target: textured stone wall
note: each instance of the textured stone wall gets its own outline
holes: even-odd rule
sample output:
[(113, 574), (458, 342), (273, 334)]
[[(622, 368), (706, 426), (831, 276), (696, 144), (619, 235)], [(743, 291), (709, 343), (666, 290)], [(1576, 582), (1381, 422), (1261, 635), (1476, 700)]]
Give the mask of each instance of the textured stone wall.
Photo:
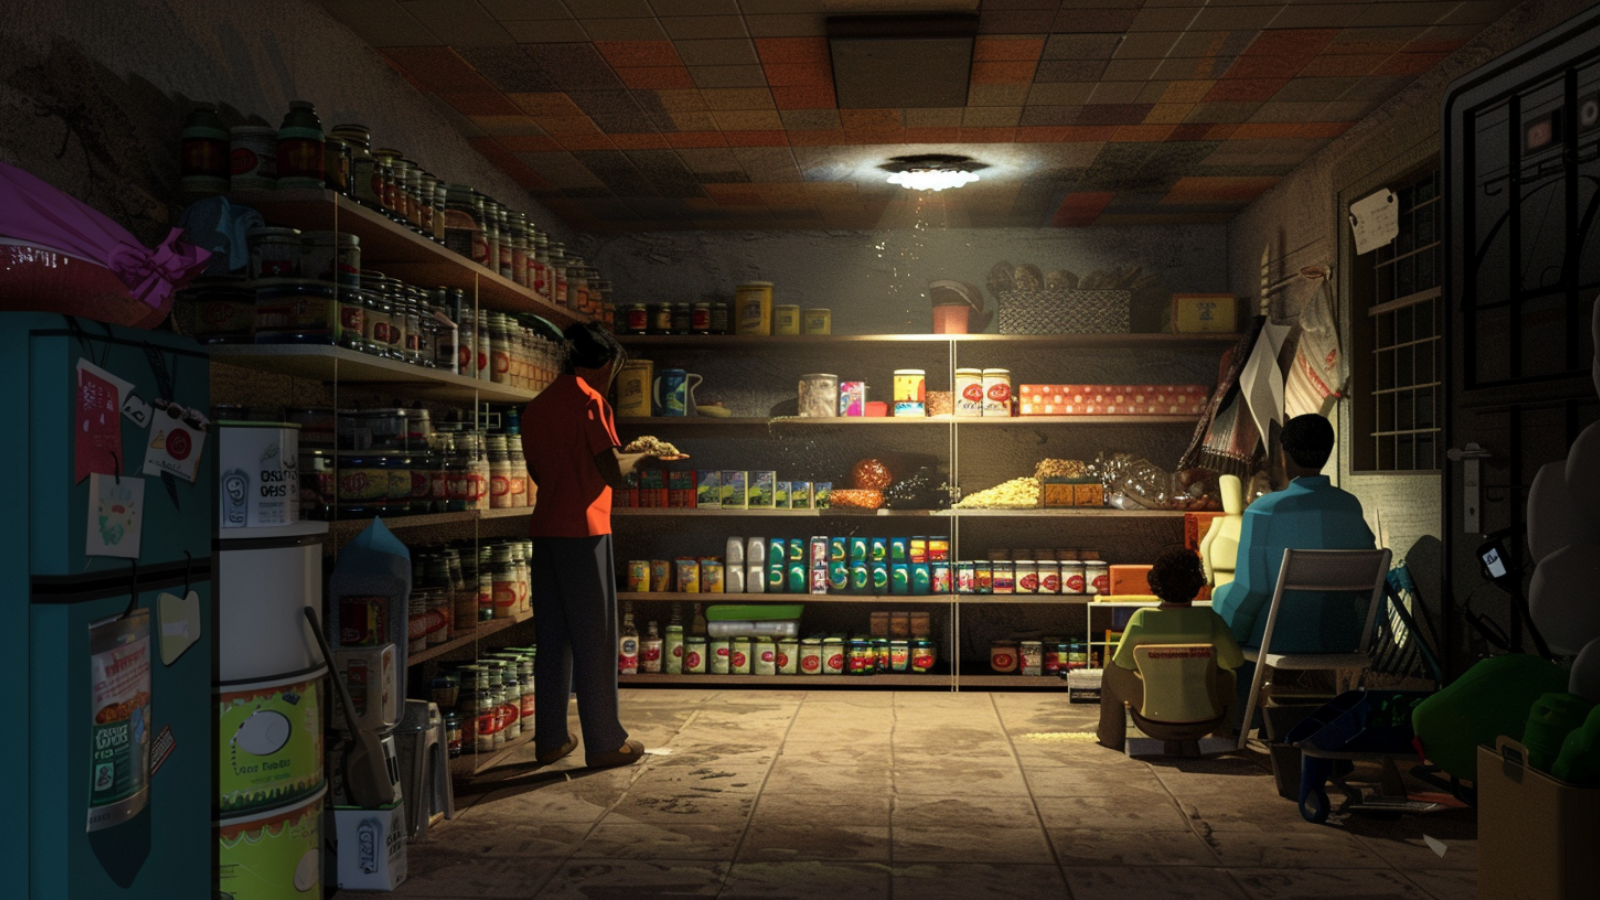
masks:
[(314, 101), (324, 126), (356, 121), (369, 125), (378, 145), (400, 148), (436, 175), (473, 186), (528, 214), (539, 226), (567, 236), (567, 229), (508, 177), (475, 151), (453, 125), (453, 112), (418, 93), (373, 50), (311, 0), (4, 0), (0, 12), (0, 161), (20, 166), (111, 216), (148, 243), (160, 239), (178, 218), (178, 134), (192, 102), (218, 102), (228, 123), (278, 125), (291, 99)]
[[(1531, 0), (1513, 10), (1318, 153), (1244, 211), (1229, 225), (1230, 288), (1241, 295), (1258, 298), (1263, 248), (1271, 251), (1270, 281), (1277, 283), (1306, 265), (1341, 265), (1340, 233), (1347, 228), (1343, 205), (1383, 186), (1385, 182), (1434, 161), (1440, 149), (1440, 115), (1449, 83), (1592, 6), (1592, 0)], [(1430, 583), (1418, 585), (1424, 593), (1439, 598), (1441, 503), (1441, 481), (1437, 474), (1368, 475), (1352, 470), (1349, 436), (1356, 433), (1348, 402), (1339, 403), (1336, 424), (1341, 436), (1337, 476), (1341, 486), (1362, 498), (1370, 522), (1398, 558), (1409, 557), (1413, 570)], [(1292, 321), (1311, 288), (1303, 280), (1275, 293), (1270, 300), (1274, 316)], [(1338, 287), (1344, 344), (1348, 348), (1353, 319), (1347, 282)]]

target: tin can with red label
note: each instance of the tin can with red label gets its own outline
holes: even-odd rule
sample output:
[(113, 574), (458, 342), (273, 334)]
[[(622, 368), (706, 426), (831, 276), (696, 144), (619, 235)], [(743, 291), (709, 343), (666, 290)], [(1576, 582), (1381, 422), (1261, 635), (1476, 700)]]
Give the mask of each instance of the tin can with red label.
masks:
[(860, 381), (845, 381), (839, 383), (839, 416), (860, 417), (865, 416), (865, 405), (867, 401), (867, 383)]
[(1084, 564), (1080, 561), (1072, 560), (1065, 560), (1060, 562), (1060, 581), (1062, 594), (1081, 595), (1086, 592)]
[(1038, 568), (1037, 562), (1032, 560), (1019, 560), (1014, 563), (1015, 571), (1015, 592), (1021, 594), (1025, 593), (1029, 594), (1037, 593), (1039, 589)]
[(823, 641), (815, 639), (807, 639), (800, 642), (798, 652), (799, 662), (798, 666), (800, 674), (809, 675), (817, 675), (822, 674), (824, 665), (823, 652)]
[(1036, 562), (1038, 570), (1038, 592), (1046, 594), (1060, 594), (1062, 586), (1060, 564), (1054, 560), (1040, 560)]
[(1010, 674), (1017, 671), (1018, 665), (1019, 643), (1013, 640), (996, 640), (991, 643), (990, 655), (992, 671), (1001, 674)]
[(1084, 592), (1088, 594), (1110, 594), (1109, 566), (1106, 562), (1098, 560), (1084, 561)]
[(1009, 417), (1011, 413), (1011, 387), (1010, 370), (1001, 368), (987, 368), (982, 370), (983, 405), (981, 414), (986, 417)]
[(983, 370), (978, 368), (957, 368), (955, 374), (955, 415), (959, 417), (975, 417), (984, 415), (984, 395)]

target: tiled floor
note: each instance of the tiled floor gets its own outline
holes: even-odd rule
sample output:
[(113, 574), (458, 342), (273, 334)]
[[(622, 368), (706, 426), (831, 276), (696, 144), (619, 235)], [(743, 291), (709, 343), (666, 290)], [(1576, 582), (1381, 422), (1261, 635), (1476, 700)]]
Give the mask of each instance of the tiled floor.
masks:
[[(1099, 707), (1068, 705), (1061, 695), (1017, 693), (632, 690), (623, 692), (624, 724), (654, 752), (637, 767), (591, 773), (581, 767), (582, 749), (555, 767), (535, 770), (529, 750), (457, 799), (462, 813), (410, 848), (410, 878), (394, 896), (405, 898), (577, 898), (621, 900), (667, 897), (971, 900), (1006, 897), (1138, 900), (1236, 898), (1361, 898), (1365, 900), (1454, 900), (1475, 895), (1476, 824), (1470, 809), (1382, 821), (1338, 814), (1323, 826), (1303, 822), (1293, 803), (1277, 797), (1265, 756), (1251, 752), (1202, 761), (1134, 761), (1086, 741)], [(1443, 855), (1428, 847), (1424, 834), (1442, 842)]]

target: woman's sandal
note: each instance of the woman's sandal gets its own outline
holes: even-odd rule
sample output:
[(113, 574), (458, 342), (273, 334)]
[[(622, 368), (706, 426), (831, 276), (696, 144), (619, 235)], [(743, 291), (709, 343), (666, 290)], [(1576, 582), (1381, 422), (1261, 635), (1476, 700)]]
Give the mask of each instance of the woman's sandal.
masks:
[(640, 741), (628, 739), (621, 749), (588, 757), (587, 764), (589, 768), (600, 769), (624, 766), (632, 764), (640, 760), (644, 751), (644, 746)]
[(578, 739), (569, 734), (565, 742), (557, 748), (538, 753), (535, 760), (542, 766), (547, 766), (559, 761), (574, 752), (578, 744)]

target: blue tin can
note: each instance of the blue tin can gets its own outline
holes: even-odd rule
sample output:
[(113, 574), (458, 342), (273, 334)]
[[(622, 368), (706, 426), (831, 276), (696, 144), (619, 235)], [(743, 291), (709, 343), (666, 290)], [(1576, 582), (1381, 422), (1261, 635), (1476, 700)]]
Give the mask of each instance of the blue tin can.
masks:
[(883, 537), (873, 537), (869, 539), (871, 544), (870, 559), (871, 563), (885, 563), (889, 562), (889, 558), (888, 539)]
[(848, 561), (848, 537), (829, 537), (828, 562), (839, 562), (843, 563)]
[(890, 563), (890, 594), (905, 595), (911, 593), (910, 564), (903, 562)]
[(889, 542), (889, 562), (894, 563), (905, 563), (910, 562), (909, 555), (909, 539), (905, 537), (890, 537)]
[(806, 562), (807, 542), (805, 538), (789, 538), (787, 546), (787, 562), (792, 563), (802, 563)]
[(911, 593), (915, 595), (926, 595), (930, 593), (932, 581), (931, 565), (925, 562), (917, 563), (910, 563), (911, 575)]
[(869, 540), (865, 537), (850, 537), (849, 542), (849, 560), (852, 564), (868, 562), (869, 557)]

